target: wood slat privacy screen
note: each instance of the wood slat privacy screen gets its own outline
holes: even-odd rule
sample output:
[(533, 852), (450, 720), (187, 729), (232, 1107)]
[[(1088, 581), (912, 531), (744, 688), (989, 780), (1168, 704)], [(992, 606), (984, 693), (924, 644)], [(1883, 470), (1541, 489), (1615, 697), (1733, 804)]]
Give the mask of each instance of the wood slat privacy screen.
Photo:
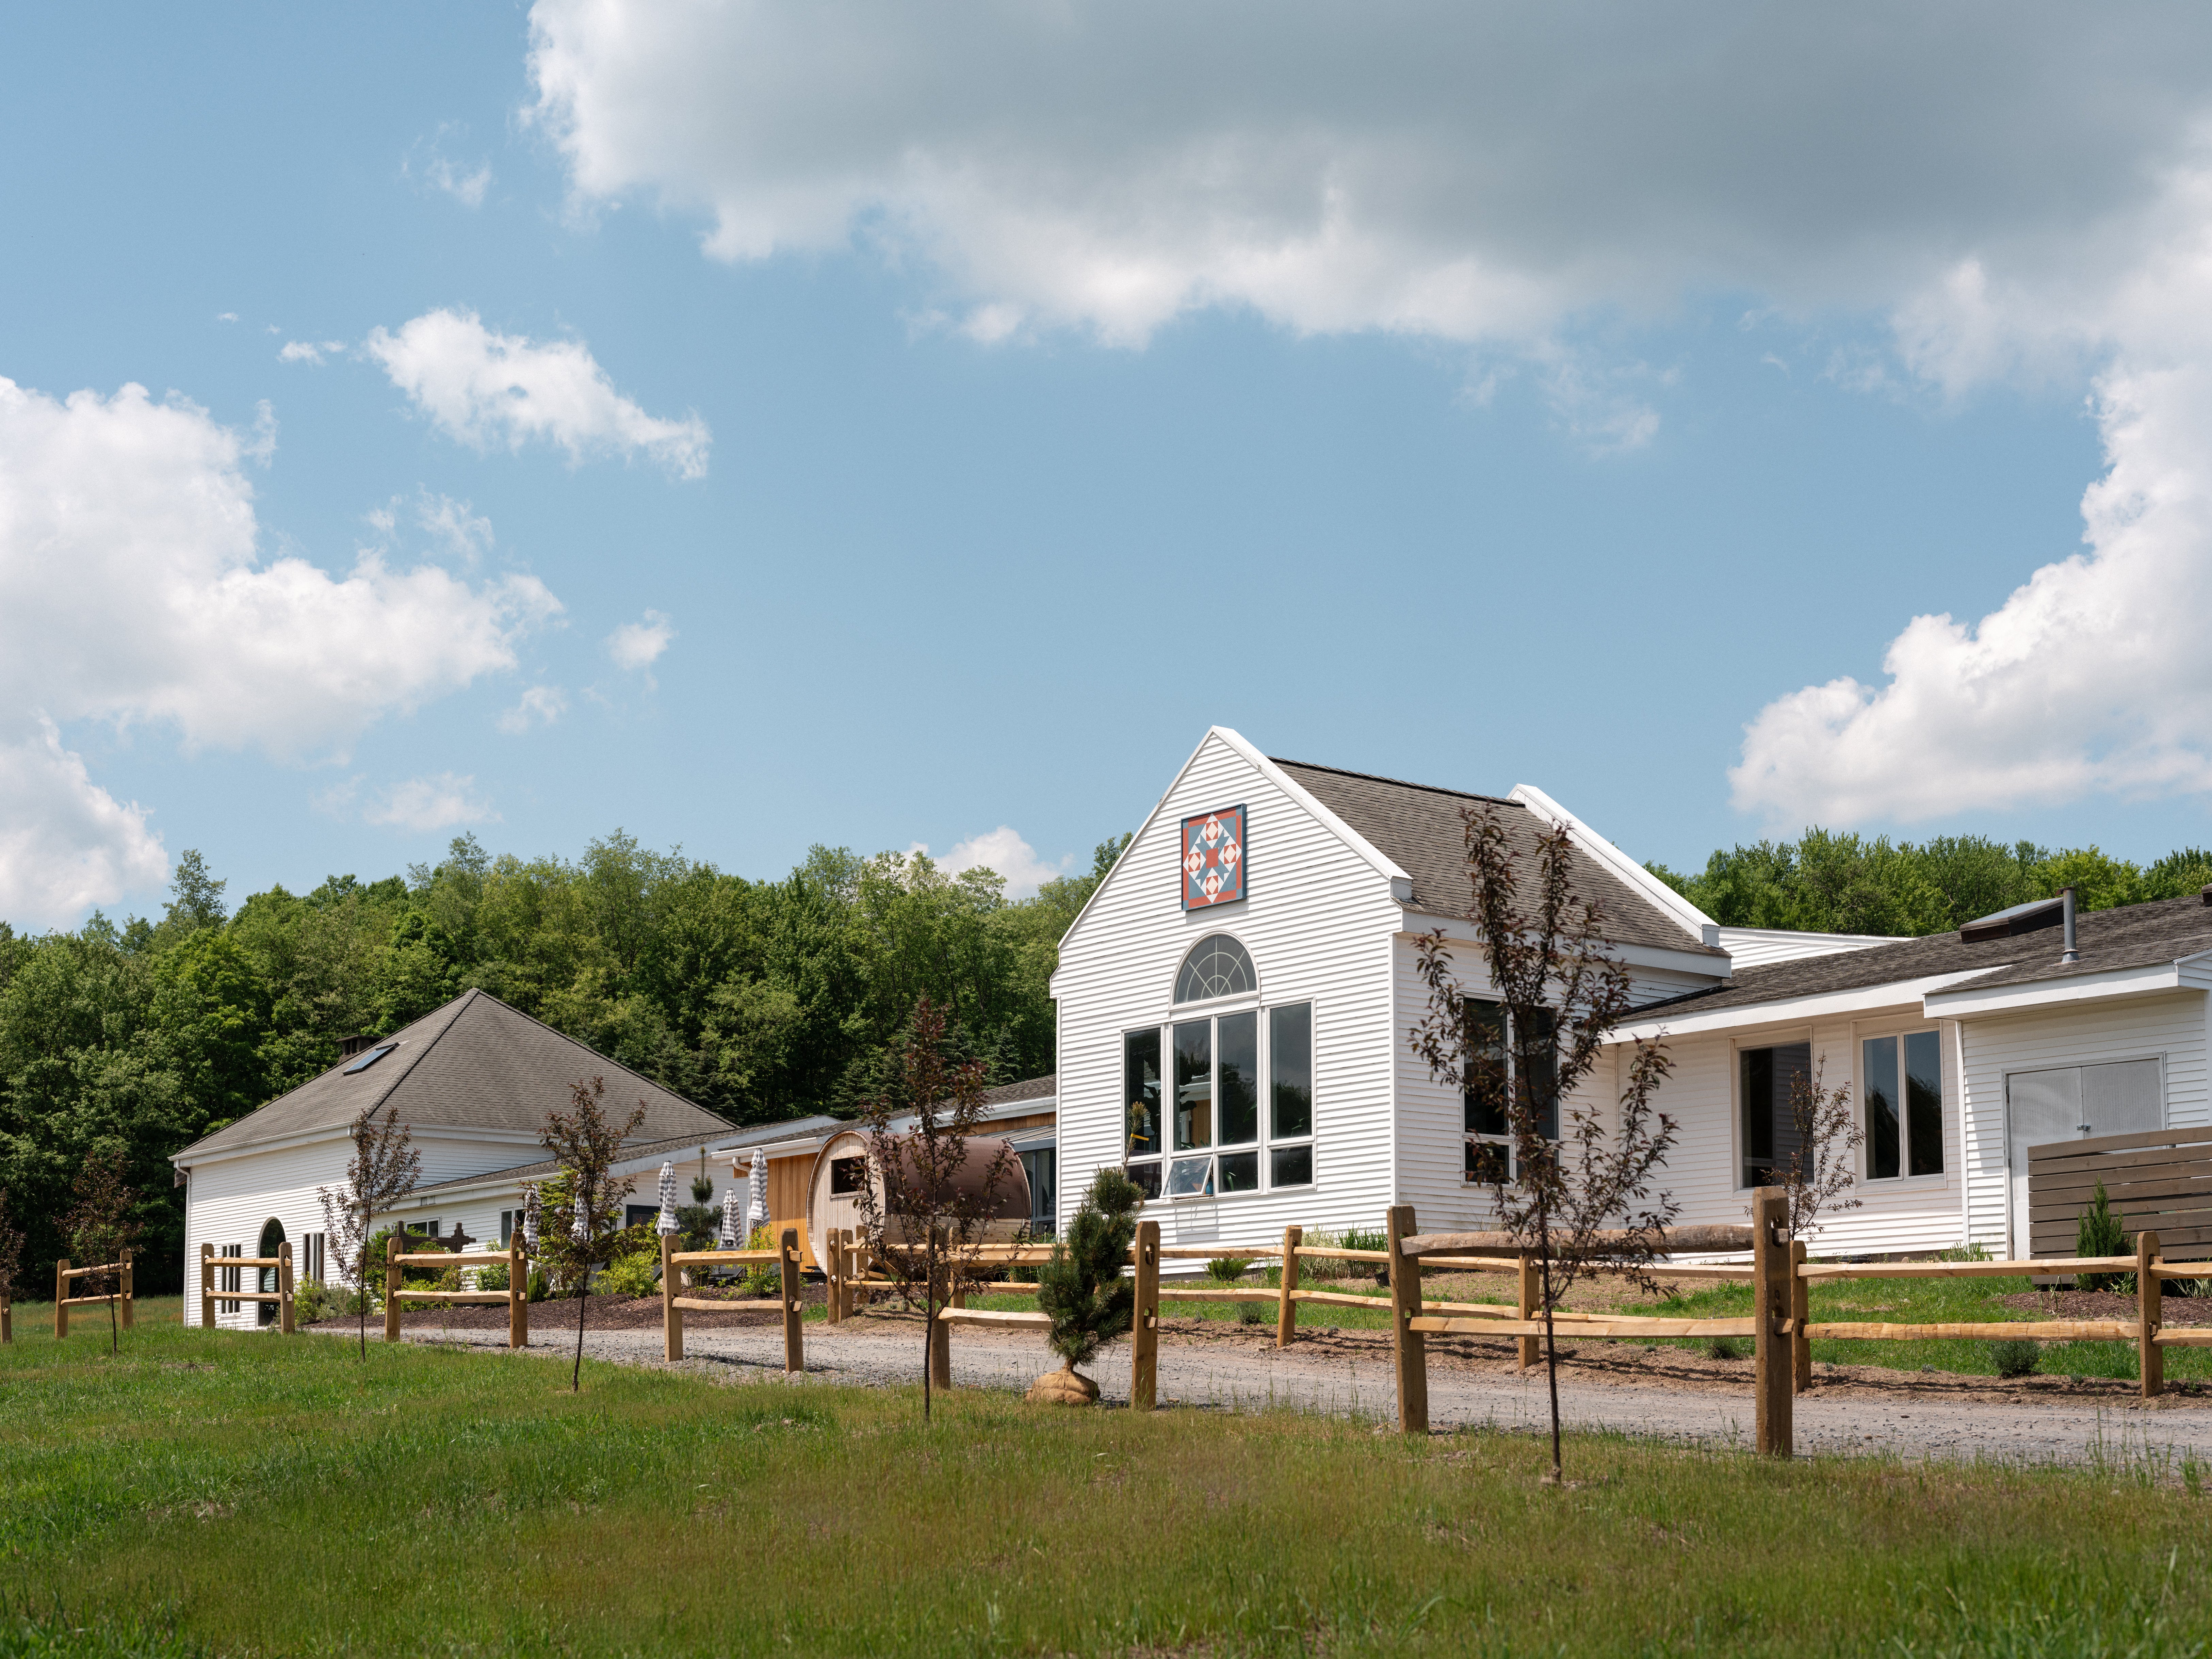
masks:
[(2074, 1249), (2079, 1216), (2092, 1201), (2100, 1178), (2112, 1206), (2129, 1233), (2156, 1231), (2166, 1259), (2212, 1259), (2212, 1128), (2201, 1127), (2135, 1133), (2057, 1142), (2028, 1148), (2031, 1253), (2038, 1258), (2067, 1255)]

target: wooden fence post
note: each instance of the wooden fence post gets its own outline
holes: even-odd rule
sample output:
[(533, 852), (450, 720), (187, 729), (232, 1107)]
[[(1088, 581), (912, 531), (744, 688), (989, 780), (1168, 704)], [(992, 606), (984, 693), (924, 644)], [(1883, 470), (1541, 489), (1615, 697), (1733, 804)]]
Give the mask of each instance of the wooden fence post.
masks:
[(1796, 1328), (1791, 1337), (1792, 1392), (1801, 1394), (1808, 1389), (1813, 1377), (1809, 1337), (1805, 1334), (1809, 1317), (1809, 1283), (1798, 1272), (1806, 1261), (1806, 1247), (1802, 1240), (1792, 1240), (1788, 1255), (1790, 1277), (1790, 1316)]
[[(1540, 1277), (1536, 1258), (1533, 1251), (1524, 1249), (1519, 1252), (1518, 1267), (1517, 1319), (1522, 1322), (1532, 1321), (1537, 1317), (1540, 1285)], [(1517, 1341), (1518, 1369), (1524, 1372), (1538, 1362), (1540, 1356), (1540, 1338), (1524, 1334)]]
[(1135, 1295), (1132, 1334), (1132, 1369), (1129, 1405), (1133, 1410), (1151, 1411), (1156, 1407), (1159, 1304), (1159, 1224), (1155, 1219), (1139, 1222), (1133, 1249)]
[(204, 1328), (213, 1328), (216, 1322), (213, 1294), (213, 1261), (214, 1246), (207, 1242), (202, 1244), (200, 1279), (201, 1302), (200, 1326)]
[(684, 1355), (683, 1310), (676, 1306), (678, 1270), (673, 1261), (675, 1235), (664, 1232), (659, 1235), (665, 1358), (672, 1362), (680, 1360)]
[(1279, 1350), (1290, 1346), (1295, 1333), (1297, 1303), (1292, 1299), (1298, 1285), (1297, 1252), (1303, 1237), (1303, 1228), (1296, 1225), (1285, 1228), (1283, 1237), (1283, 1249), (1278, 1317), (1278, 1346)]
[(803, 1332), (799, 1297), (800, 1283), (799, 1232), (795, 1226), (783, 1229), (779, 1249), (787, 1374), (804, 1372)]
[(2155, 1342), (2162, 1322), (2162, 1281), (2153, 1270), (2162, 1261), (2160, 1237), (2155, 1231), (2142, 1231), (2136, 1235), (2138, 1297), (2137, 1334), (2141, 1396), (2144, 1401), (2157, 1397), (2163, 1393), (2163, 1351)]
[(12, 1344), (12, 1322), (11, 1286), (0, 1283), (0, 1345)]
[(522, 1232), (518, 1225), (510, 1232), (508, 1274), (509, 1344), (512, 1350), (527, 1346), (527, 1305), (526, 1282), (528, 1265), (522, 1251)]
[(119, 1320), (121, 1328), (128, 1330), (134, 1327), (135, 1285), (133, 1266), (133, 1250), (127, 1247), (121, 1254), (120, 1273), (120, 1300)]
[(1385, 1215), (1400, 1425), (1401, 1432), (1427, 1434), (1428, 1425), (1425, 1334), (1411, 1328), (1410, 1322), (1421, 1313), (1419, 1262), (1402, 1254), (1400, 1241), (1414, 1231), (1415, 1219), (1413, 1206), (1392, 1206)]
[(843, 1271), (842, 1229), (831, 1228), (827, 1230), (821, 1254), (826, 1278), (824, 1324), (833, 1326), (841, 1322), (840, 1295)]
[(1783, 1331), (1791, 1310), (1789, 1242), (1784, 1238), (1789, 1214), (1787, 1189), (1768, 1186), (1757, 1190), (1753, 1202), (1755, 1390), (1755, 1450), (1762, 1455), (1788, 1457), (1794, 1454), (1790, 1350)]
[(65, 1258), (58, 1261), (56, 1270), (56, 1290), (54, 1316), (54, 1334), (57, 1341), (67, 1338), (69, 1320), (67, 1305), (69, 1260)]
[(386, 1237), (386, 1287), (385, 1316), (385, 1342), (396, 1344), (400, 1339), (400, 1292), (404, 1272), (396, 1260), (400, 1251), (401, 1234), (396, 1231)]
[(295, 1291), (292, 1247), (289, 1241), (283, 1241), (278, 1246), (277, 1289), (282, 1299), (280, 1305), (280, 1334), (289, 1335), (295, 1333)]

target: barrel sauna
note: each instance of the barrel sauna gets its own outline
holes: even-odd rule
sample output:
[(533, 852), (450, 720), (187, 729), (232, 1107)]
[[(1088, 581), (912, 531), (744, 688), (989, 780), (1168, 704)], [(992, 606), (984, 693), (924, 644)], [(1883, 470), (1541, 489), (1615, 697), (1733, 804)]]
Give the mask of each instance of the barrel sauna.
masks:
[[(872, 1187), (881, 1206), (882, 1182), (869, 1158), (869, 1136), (857, 1130), (845, 1130), (830, 1139), (816, 1156), (810, 1183), (807, 1218), (811, 1237), (825, 1240), (831, 1227), (855, 1231), (864, 1226), (860, 1201), (862, 1192)], [(976, 1136), (967, 1142), (967, 1158), (957, 1181), (979, 1190), (992, 1161), (1003, 1148), (1008, 1151), (1007, 1164), (995, 1191), (986, 1234), (993, 1241), (1011, 1241), (1026, 1226), (1030, 1218), (1030, 1193), (1025, 1169), (1004, 1139)]]

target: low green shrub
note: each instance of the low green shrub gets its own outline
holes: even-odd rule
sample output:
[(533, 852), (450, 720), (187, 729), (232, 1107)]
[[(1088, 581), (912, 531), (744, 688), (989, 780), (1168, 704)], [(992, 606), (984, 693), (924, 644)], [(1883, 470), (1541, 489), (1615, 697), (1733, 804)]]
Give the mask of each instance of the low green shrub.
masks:
[(552, 1296), (552, 1284), (550, 1277), (544, 1268), (533, 1267), (527, 1276), (526, 1299), (532, 1304), (547, 1302)]
[(295, 1323), (306, 1324), (317, 1322), (331, 1316), (337, 1299), (321, 1280), (313, 1278), (295, 1282), (294, 1291)]
[(1743, 1357), (1737, 1340), (1726, 1337), (1715, 1337), (1708, 1340), (1706, 1345), (1706, 1357), (1715, 1360), (1735, 1360)]
[[(763, 1296), (781, 1294), (781, 1269), (775, 1263), (760, 1263), (747, 1268), (739, 1281), (740, 1288), (747, 1293)], [(745, 1248), (750, 1250), (764, 1250), (776, 1248), (776, 1241), (769, 1227), (754, 1228)]]
[(1994, 1259), (1985, 1246), (1978, 1242), (1948, 1248), (1937, 1254), (1936, 1260), (1947, 1262), (1986, 1261)]
[(2039, 1368), (2041, 1353), (2041, 1343), (2032, 1340), (2012, 1339), (1992, 1341), (1990, 1346), (1990, 1356), (1996, 1375), (2004, 1378), (2017, 1378), (2034, 1374)]
[[(2077, 1223), (2076, 1256), (2087, 1258), (2112, 1257), (2128, 1254), (2129, 1245), (2123, 1217), (2113, 1212), (2102, 1179), (2097, 1181), (2091, 1204), (2084, 1209)], [(2131, 1288), (2132, 1275), (2087, 1273), (2077, 1275), (2077, 1289), (2087, 1291)]]
[(1209, 1260), (1206, 1264), (1206, 1273), (1220, 1284), (1233, 1284), (1241, 1279), (1252, 1265), (1253, 1258), (1224, 1257)]
[(509, 1286), (509, 1268), (504, 1265), (480, 1267), (477, 1271), (476, 1289), (484, 1291), (506, 1291)]
[(601, 1293), (630, 1297), (647, 1297), (659, 1293), (659, 1262), (657, 1255), (637, 1252), (616, 1257), (598, 1276), (598, 1287)]
[(1272, 1310), (1267, 1304), (1255, 1302), (1237, 1304), (1238, 1322), (1246, 1325), (1261, 1325), (1268, 1322)]

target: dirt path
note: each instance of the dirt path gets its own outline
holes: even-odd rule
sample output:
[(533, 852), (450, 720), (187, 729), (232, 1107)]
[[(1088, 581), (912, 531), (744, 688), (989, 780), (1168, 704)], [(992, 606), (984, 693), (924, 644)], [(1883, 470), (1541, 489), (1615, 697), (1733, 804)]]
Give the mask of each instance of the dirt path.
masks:
[[(2175, 1395), (2147, 1409), (2126, 1383), (2071, 1387), (2054, 1377), (2021, 1382), (1826, 1366), (1794, 1411), (1799, 1454), (2075, 1463), (2148, 1454), (2178, 1468), (2185, 1458), (2212, 1462), (2212, 1399)], [(1387, 1337), (1361, 1331), (1305, 1337), (1286, 1352), (1253, 1332), (1176, 1328), (1171, 1321), (1158, 1353), (1162, 1401), (1223, 1409), (1287, 1407), (1393, 1422), (1395, 1409)], [(1747, 1445), (1752, 1428), (1751, 1365), (1611, 1345), (1588, 1363), (1577, 1358), (1563, 1371), (1559, 1393), (1567, 1424), (1697, 1444)], [(1543, 1370), (1516, 1371), (1506, 1343), (1466, 1344), (1432, 1357), (1429, 1378), (1431, 1425), (1440, 1430), (1483, 1424), (1525, 1431), (1548, 1426)], [(921, 1340), (918, 1320), (873, 1316), (805, 1329), (807, 1378), (866, 1386), (918, 1380)], [(685, 1369), (731, 1382), (782, 1379), (782, 1345), (777, 1325), (735, 1323), (687, 1331)], [(1021, 1389), (1055, 1363), (1030, 1332), (961, 1328), (952, 1340), (954, 1380), (962, 1386)], [(586, 1331), (586, 1352), (617, 1364), (665, 1364), (658, 1327)], [(1108, 1402), (1127, 1402), (1129, 1359), (1123, 1340), (1091, 1367)], [(529, 1351), (549, 1358), (571, 1351), (573, 1334), (539, 1324)], [(453, 1329), (446, 1340), (505, 1352), (503, 1329)], [(407, 1340), (438, 1341), (440, 1331), (410, 1322)]]

